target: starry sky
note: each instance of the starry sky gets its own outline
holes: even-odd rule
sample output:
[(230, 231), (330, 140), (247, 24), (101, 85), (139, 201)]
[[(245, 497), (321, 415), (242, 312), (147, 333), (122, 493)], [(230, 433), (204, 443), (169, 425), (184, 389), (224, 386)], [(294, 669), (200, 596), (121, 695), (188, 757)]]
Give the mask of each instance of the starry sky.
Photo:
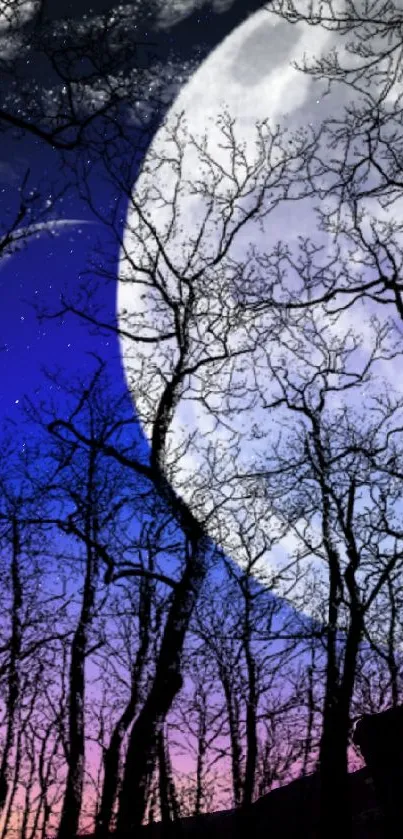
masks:
[[(131, 408), (115, 325), (119, 243), (127, 218), (127, 198), (101, 176), (95, 165), (91, 177), (92, 210), (74, 188), (67, 157), (62, 167), (59, 154), (31, 133), (16, 137), (10, 130), (1, 134), (0, 189), (2, 213), (0, 232), (6, 231), (18, 212), (21, 184), (25, 178), (24, 195), (29, 211), (19, 226), (24, 230), (30, 223), (55, 221), (55, 225), (32, 236), (18, 249), (9, 248), (1, 254), (0, 271), (0, 408), (1, 416), (22, 424), (27, 433), (24, 399), (55, 396), (59, 409), (63, 407), (64, 391), (57, 386), (57, 372), (66, 380), (78, 373), (91, 375), (96, 356), (106, 360), (109, 376), (118, 394), (125, 394)], [(140, 135), (128, 102), (119, 111), (122, 130), (135, 147), (140, 140), (144, 155), (172, 102), (203, 61), (244, 19), (267, 5), (259, 0), (152, 0), (132, 0), (115, 7), (124, 19), (129, 39), (146, 45), (140, 61), (155, 68), (160, 82), (157, 97), (152, 94), (141, 103), (147, 114), (147, 132)], [(71, 0), (43, 5), (43, 15), (57, 31), (61, 18), (68, 16), (67, 28), (93, 26), (100, 13), (113, 11), (115, 4), (102, 0), (94, 0), (93, 4)], [(100, 332), (70, 313), (60, 317), (38, 316), (60, 311), (61, 295), (74, 300), (80, 288), (86, 290), (95, 282), (107, 263), (108, 281), (100, 282), (95, 298), (99, 308), (98, 314), (107, 328)], [(271, 32), (265, 32), (262, 38), (246, 39), (244, 53), (237, 52), (232, 66), (235, 76), (250, 82), (249, 55), (257, 57), (258, 77), (267, 70), (265, 46)], [(22, 54), (20, 71), (46, 87), (46, 76), (40, 61), (36, 56)], [(273, 63), (290, 59), (290, 38), (282, 42), (277, 36), (276, 47), (270, 54)], [(97, 222), (97, 212), (102, 216), (114, 213), (116, 217), (115, 235), (107, 238), (104, 225)], [(129, 75), (140, 54), (128, 50), (121, 59), (122, 66)], [(307, 106), (304, 100), (301, 108), (306, 115), (324, 108), (316, 94)], [(79, 165), (92, 166), (91, 154), (83, 149)], [(139, 153), (131, 172), (134, 186), (141, 161)], [(301, 230), (300, 226), (291, 224), (287, 207), (287, 229)], [(287, 106), (297, 93), (295, 85), (288, 93)], [(253, 105), (253, 83), (246, 96)], [(280, 110), (285, 92), (282, 87), (278, 96)], [(285, 225), (283, 216), (276, 228), (281, 232)], [(293, 102), (296, 119), (300, 119), (297, 103)], [(307, 213), (304, 222), (308, 227), (312, 220)], [(278, 561), (284, 561), (283, 548)], [(47, 370), (56, 375), (49, 379)]]
[[(61, 291), (68, 291), (73, 297), (81, 282), (88, 283), (95, 276), (90, 264), (101, 233), (87, 205), (70, 190), (69, 170), (61, 170), (59, 158), (48, 145), (32, 136), (15, 137), (6, 131), (2, 145), (0, 168), (0, 191), (4, 228), (15, 217), (21, 180), (29, 169), (25, 192), (35, 201), (35, 190), (40, 180), (41, 194), (38, 200), (52, 205), (52, 219), (70, 221), (31, 237), (21, 248), (8, 250), (2, 257), (0, 269), (0, 366), (1, 370), (0, 409), (1, 417), (10, 417), (18, 423), (25, 395), (32, 398), (37, 392), (56, 387), (45, 378), (44, 369), (61, 370), (67, 376), (94, 364), (92, 353), (107, 359), (109, 372), (117, 387), (125, 388), (117, 339), (114, 333), (95, 336), (88, 327), (73, 317), (52, 320), (39, 318), (37, 313), (58, 309)], [(190, 1), (147, 4), (143, 2), (124, 3), (120, 8), (134, 10), (126, 19), (140, 41), (148, 39), (155, 45), (163, 68), (164, 56), (175, 56), (175, 67), (196, 67), (223, 38), (248, 15), (264, 5), (256, 0), (231, 0), (201, 3)], [(70, 17), (75, 25), (86, 15), (93, 16), (114, 8), (114, 4), (105, 0), (94, 0), (93, 4), (70, 0), (44, 6), (46, 16), (57, 24), (57, 18)], [(100, 302), (104, 319), (113, 326), (115, 319), (115, 288), (113, 282), (102, 286)], [(101, 209), (113, 207), (118, 198), (104, 182), (94, 183), (96, 200)], [(29, 57), (27, 72), (37, 75), (39, 85), (45, 83), (39, 66)], [(154, 112), (152, 103), (149, 110), (150, 138), (162, 115)], [(165, 91), (165, 107), (169, 106), (180, 84), (175, 84)], [(110, 265), (117, 264), (117, 242), (110, 246)], [(119, 216), (123, 227), (125, 217), (125, 198), (120, 198)]]

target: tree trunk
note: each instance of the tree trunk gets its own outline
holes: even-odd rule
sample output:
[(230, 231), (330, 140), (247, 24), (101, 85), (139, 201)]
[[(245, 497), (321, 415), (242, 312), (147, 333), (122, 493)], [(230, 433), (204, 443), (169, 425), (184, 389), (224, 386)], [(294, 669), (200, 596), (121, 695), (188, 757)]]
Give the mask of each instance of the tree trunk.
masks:
[(121, 745), (124, 737), (134, 717), (137, 703), (133, 702), (131, 697), (123, 713), (114, 728), (108, 748), (106, 749), (103, 757), (104, 767), (104, 775), (100, 808), (97, 817), (97, 821), (95, 831), (95, 839), (106, 839), (109, 835), (109, 830), (112, 817), (114, 804), (116, 799), (119, 777), (119, 765)]
[(389, 597), (390, 609), (388, 640), (387, 663), (390, 675), (391, 687), (391, 696), (393, 708), (398, 705), (399, 697), (399, 669), (396, 658), (396, 643), (395, 639), (396, 627), (398, 620), (398, 613), (394, 589), (392, 580), (388, 577), (387, 584)]
[(157, 747), (159, 771), (159, 795), (161, 819), (162, 824), (165, 826), (171, 822), (171, 814), (169, 792), (169, 787), (168, 768), (166, 758), (163, 728), (158, 732), (157, 741)]
[(328, 613), (326, 682), (319, 761), (320, 771), (320, 839), (340, 839), (341, 835), (347, 839), (351, 834), (351, 811), (348, 792), (347, 763), (347, 740), (343, 733), (343, 723), (341, 717), (340, 676), (337, 659), (338, 593), (339, 595), (338, 578), (330, 561), (330, 587)]
[(312, 745), (312, 736), (314, 721), (314, 663), (308, 669), (307, 673), (308, 677), (307, 698), (308, 715), (307, 724), (307, 729), (304, 747), (304, 753), (302, 771), (302, 775), (305, 777), (308, 773), (309, 759), (311, 755)]
[(347, 772), (347, 736), (344, 730), (348, 730), (342, 717), (342, 708), (340, 690), (341, 676), (338, 663), (337, 648), (339, 610), (343, 588), (340, 569), (340, 557), (332, 539), (330, 493), (325, 479), (327, 467), (320, 436), (320, 429), (315, 421), (313, 428), (320, 473), (319, 481), (322, 494), (322, 533), (329, 566), (329, 593), (328, 608), (326, 680), (319, 762), (320, 768), (320, 839), (348, 839), (351, 835), (351, 813)]
[(255, 781), (258, 746), (257, 737), (257, 699), (256, 668), (250, 641), (251, 632), (249, 610), (249, 603), (247, 603), (247, 610), (246, 615), (247, 625), (245, 631), (244, 647), (248, 679), (248, 693), (246, 713), (246, 760), (243, 791), (242, 806), (245, 811), (249, 811), (253, 800)]
[(204, 764), (207, 746), (206, 738), (207, 732), (206, 697), (204, 693), (201, 693), (200, 698), (199, 718), (198, 723), (198, 732), (196, 770), (196, 787), (194, 813), (195, 816), (200, 816), (202, 812), (203, 797)]
[(16, 716), (20, 690), (19, 661), (21, 653), (22, 636), (21, 623), (22, 593), (22, 586), (20, 576), (20, 541), (17, 521), (14, 519), (12, 523), (12, 549), (11, 572), (12, 594), (11, 621), (10, 658), (8, 672), (8, 690), (6, 711), (7, 715), (5, 739), (0, 767), (0, 814), (4, 809), (9, 789), (10, 755), (14, 742)]
[(92, 621), (96, 595), (97, 561), (96, 551), (91, 547), (91, 541), (95, 541), (94, 536), (94, 522), (92, 504), (92, 493), (94, 474), (94, 461), (91, 455), (88, 479), (87, 507), (85, 529), (87, 538), (86, 545), (86, 570), (80, 616), (72, 642), (69, 683), (69, 723), (68, 768), (61, 818), (56, 839), (71, 839), (78, 831), (82, 803), (84, 776), (85, 742), (85, 662), (87, 653), (88, 633)]
[(320, 812), (320, 839), (338, 839), (342, 836), (348, 838), (352, 833), (352, 808), (348, 769), (348, 749), (350, 722), (349, 713), (354, 686), (357, 655), (361, 638), (362, 624), (361, 618), (359, 614), (353, 616), (346, 641), (343, 671), (338, 684), (335, 682), (336, 666), (334, 666), (333, 676), (329, 673), (326, 695), (320, 751), (320, 781), (321, 789)]
[(222, 682), (227, 708), (230, 741), (231, 753), (232, 787), (233, 785), (233, 802), (235, 807), (240, 807), (242, 796), (241, 759), (242, 755), (238, 722), (233, 703), (232, 691), (228, 674), (221, 669), (220, 676)]
[(320, 839), (338, 839), (351, 836), (352, 824), (351, 820), (352, 816), (349, 786), (347, 756), (348, 734), (348, 723), (346, 727), (339, 701), (335, 698), (334, 704), (327, 708), (323, 721), (323, 731), (320, 748)]
[(174, 698), (182, 685), (182, 678), (180, 670), (181, 658), (185, 636), (194, 607), (207, 571), (205, 540), (201, 536), (193, 543), (183, 575), (174, 592), (158, 657), (154, 681), (142, 708), (132, 728), (129, 740), (120, 795), (117, 828), (119, 833), (133, 836), (141, 826), (145, 813), (147, 801), (147, 786), (155, 765), (157, 734), (171, 707)]
[(181, 829), (179, 811), (173, 783), (172, 770), (169, 756), (168, 745), (165, 738), (163, 728), (161, 728), (157, 740), (157, 747), (159, 771), (159, 795), (163, 837), (177, 837), (181, 835)]
[(119, 765), (122, 741), (134, 719), (137, 710), (140, 684), (150, 642), (149, 626), (151, 605), (151, 585), (149, 580), (145, 578), (141, 582), (139, 620), (140, 618), (140, 641), (132, 674), (130, 699), (114, 728), (109, 745), (104, 754), (104, 776), (100, 808), (97, 818), (95, 833), (95, 839), (104, 839), (108, 838), (114, 805), (116, 800), (119, 778)]

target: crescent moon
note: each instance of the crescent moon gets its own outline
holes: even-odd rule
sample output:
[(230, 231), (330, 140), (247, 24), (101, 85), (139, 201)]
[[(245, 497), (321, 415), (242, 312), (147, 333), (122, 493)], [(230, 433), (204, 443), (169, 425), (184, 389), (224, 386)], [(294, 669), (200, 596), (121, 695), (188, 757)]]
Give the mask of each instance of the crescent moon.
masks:
[[(279, 123), (291, 131), (309, 123), (316, 124), (342, 104), (340, 89), (326, 96), (324, 88), (292, 67), (292, 61), (303, 59), (304, 53), (317, 55), (329, 49), (336, 34), (313, 27), (288, 24), (263, 10), (251, 16), (227, 37), (205, 61), (183, 89), (150, 146), (128, 210), (124, 244), (121, 254), (116, 310), (121, 328), (132, 332), (134, 340), (121, 336), (121, 350), (127, 383), (146, 436), (150, 439), (152, 423), (166, 379), (171, 377), (178, 355), (174, 340), (165, 337), (172, 331), (171, 313), (147, 282), (147, 270), (156, 269), (172, 300), (181, 292), (172, 265), (184, 269), (207, 206), (202, 196), (203, 152), (189, 141), (189, 136), (206, 137), (206, 147), (217, 163), (230, 168), (229, 150), (223, 135), (223, 107), (233, 122), (233, 130), (250, 166), (256, 158), (256, 121)], [(267, 415), (259, 401), (248, 395), (247, 372), (241, 363), (219, 364), (210, 375), (220, 377), (228, 394), (230, 376), (241, 396), (223, 407), (216, 398), (215, 413), (206, 409), (201, 396), (214, 403), (214, 378), (209, 382), (201, 375), (189, 377), (183, 399), (178, 404), (169, 429), (165, 469), (172, 484), (223, 550), (243, 568), (249, 563), (248, 547), (261, 554), (252, 569), (258, 580), (269, 585), (277, 577), (277, 594), (288, 599), (288, 583), (279, 579), (297, 542), (283, 531), (281, 521), (271, 514), (256, 482), (236, 478), (251, 472), (251, 465), (263, 460), (268, 437), (259, 430), (268, 426)], [(289, 205), (276, 209), (263, 226), (262, 240), (274, 243), (286, 233), (288, 241), (295, 242), (300, 234), (308, 233), (313, 218), (309, 206), (302, 209)], [(206, 285), (207, 323), (201, 324), (201, 342), (218, 345), (225, 289), (219, 290), (219, 275)], [(177, 216), (173, 225), (166, 199), (174, 200), (178, 172), (176, 137), (181, 145), (181, 176), (184, 186), (177, 203)], [(268, 386), (262, 347), (255, 347), (253, 359), (260, 376), (258, 390)], [(245, 253), (250, 235), (258, 237), (257, 227), (249, 227), (234, 246), (235, 257)], [(156, 230), (165, 244), (170, 266), (160, 255), (151, 231)], [(209, 256), (214, 229), (199, 244), (204, 257)], [(249, 336), (240, 328), (234, 337), (239, 347), (248, 345)], [(295, 586), (291, 602), (297, 606), (302, 590)], [(316, 578), (322, 567), (311, 561), (311, 571)], [(144, 213), (143, 221), (136, 209), (139, 205)], [(249, 534), (250, 544), (245, 546), (245, 533)], [(197, 177), (199, 189), (191, 189)], [(224, 313), (230, 318), (230, 302)]]

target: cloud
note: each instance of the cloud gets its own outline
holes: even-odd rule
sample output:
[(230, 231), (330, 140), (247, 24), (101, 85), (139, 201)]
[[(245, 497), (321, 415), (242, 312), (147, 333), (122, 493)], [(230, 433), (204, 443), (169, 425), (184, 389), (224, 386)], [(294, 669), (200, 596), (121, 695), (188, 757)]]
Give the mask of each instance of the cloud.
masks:
[(15, 27), (16, 23), (21, 24), (21, 25), (29, 21), (34, 16), (39, 5), (38, 0), (0, 0), (0, 31), (7, 30), (10, 26)]
[(203, 7), (212, 5), (213, 11), (217, 14), (223, 13), (229, 10), (236, 0), (211, 0), (193, 0), (158, 0), (158, 6), (156, 28), (163, 30), (168, 29), (180, 23), (192, 14), (199, 10), (203, 14)]

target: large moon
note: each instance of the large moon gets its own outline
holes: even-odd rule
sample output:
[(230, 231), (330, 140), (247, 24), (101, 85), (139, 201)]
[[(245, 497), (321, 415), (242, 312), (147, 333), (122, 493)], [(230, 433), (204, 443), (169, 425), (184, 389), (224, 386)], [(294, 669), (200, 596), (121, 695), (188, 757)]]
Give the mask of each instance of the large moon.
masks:
[[(277, 353), (270, 317), (247, 326), (241, 322), (232, 330), (230, 340), (240, 355), (228, 362), (223, 357), (224, 333), (233, 313), (234, 267), (251, 244), (269, 246), (282, 237), (293, 247), (301, 235), (307, 235), (313, 224), (313, 208), (308, 198), (294, 204), (281, 202), (281, 189), (274, 175), (266, 194), (273, 211), (245, 226), (216, 271), (212, 263), (223, 231), (219, 205), (229, 200), (232, 166), (238, 167), (239, 181), (245, 176), (245, 191), (234, 209), (234, 219), (247, 210), (251, 200), (247, 187), (247, 171), (254, 171), (254, 190), (260, 190), (266, 168), (262, 156), (277, 125), (286, 129), (291, 140), (300, 127), (308, 132), (343, 106), (341, 87), (325, 95), (325, 88), (292, 66), (305, 56), (328, 53), (337, 35), (312, 26), (290, 25), (263, 9), (246, 20), (209, 56), (180, 93), (152, 143), (133, 191), (121, 255), (116, 309), (122, 333), (121, 350), (127, 381), (140, 423), (149, 439), (161, 394), (178, 364), (178, 349), (172, 334), (176, 312), (186, 303), (186, 277), (196, 277), (200, 314), (191, 336), (194, 364), (206, 353), (206, 362), (195, 375), (189, 374), (169, 427), (165, 469), (169, 480), (213, 538), (242, 568), (254, 558), (253, 573), (263, 582), (270, 584), (274, 574), (284, 569), (297, 542), (284, 529), (280, 518), (271, 514), (257, 480), (246, 477), (263, 466), (270, 434), (276, 433), (265, 409), (265, 397), (270, 389), (266, 352)], [(211, 211), (203, 184), (215, 182), (216, 208)], [(281, 150), (273, 142), (270, 150), (273, 173), (281, 160)], [(286, 574), (276, 582), (278, 594), (287, 598), (289, 580)], [(231, 131), (242, 154), (236, 160), (231, 153)], [(296, 585), (290, 598), (297, 607), (302, 592)], [(310, 568), (316, 579), (319, 569), (313, 560)], [(146, 340), (131, 341), (130, 334)]]

